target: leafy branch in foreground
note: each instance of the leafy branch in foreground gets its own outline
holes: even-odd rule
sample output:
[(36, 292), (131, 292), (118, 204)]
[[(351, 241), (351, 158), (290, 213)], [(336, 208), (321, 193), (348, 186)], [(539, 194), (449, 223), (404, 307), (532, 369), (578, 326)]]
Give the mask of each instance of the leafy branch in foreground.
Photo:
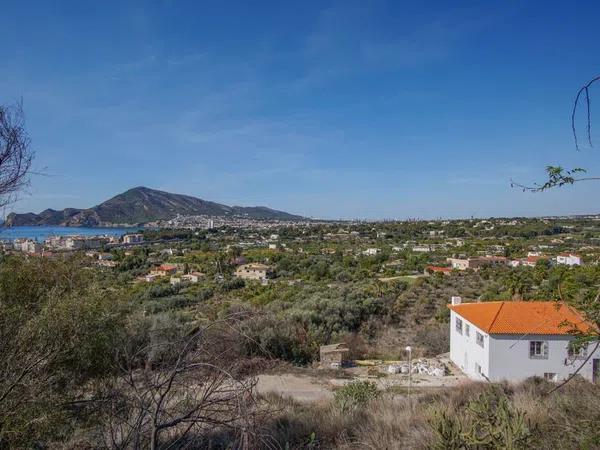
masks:
[[(568, 170), (558, 166), (547, 166), (546, 171), (549, 179), (543, 184), (535, 183), (528, 185), (521, 184), (511, 180), (511, 187), (521, 188), (523, 191), (540, 192), (556, 187), (561, 187), (565, 185), (571, 185), (577, 182), (584, 181), (600, 181), (600, 177), (585, 177), (577, 178), (578, 174), (588, 173), (584, 168), (576, 168)], [(576, 114), (579, 107), (583, 100), (585, 100), (586, 114), (586, 135), (589, 146), (593, 147), (591, 132), (591, 113), (590, 90), (591, 86), (600, 80), (600, 75), (593, 78), (583, 86), (579, 90), (576, 94), (571, 115), (571, 126), (576, 149), (579, 151), (580, 149), (576, 123)]]
[(586, 181), (600, 181), (600, 177), (577, 177), (577, 174), (584, 174), (588, 172), (582, 168), (576, 168), (568, 170), (558, 166), (547, 166), (545, 170), (548, 176), (548, 180), (544, 184), (534, 183), (531, 185), (524, 185), (511, 180), (511, 187), (516, 187), (528, 192), (541, 192), (556, 187), (561, 187), (565, 185), (571, 185), (577, 182)]

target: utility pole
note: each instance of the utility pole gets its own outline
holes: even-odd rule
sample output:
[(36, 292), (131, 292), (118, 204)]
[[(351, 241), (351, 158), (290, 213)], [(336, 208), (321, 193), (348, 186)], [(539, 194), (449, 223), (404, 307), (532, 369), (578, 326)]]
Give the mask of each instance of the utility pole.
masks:
[(412, 387), (412, 350), (411, 346), (407, 346), (405, 349), (408, 354), (408, 396), (409, 406), (412, 413), (411, 389)]

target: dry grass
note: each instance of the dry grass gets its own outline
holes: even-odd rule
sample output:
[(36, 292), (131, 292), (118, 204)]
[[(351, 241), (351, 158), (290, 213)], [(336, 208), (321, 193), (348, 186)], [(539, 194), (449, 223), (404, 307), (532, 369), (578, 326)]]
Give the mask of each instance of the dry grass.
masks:
[[(276, 412), (273, 419), (265, 424), (263, 432), (267, 436), (272, 448), (293, 449), (309, 448), (346, 449), (430, 449), (436, 438), (431, 424), (435, 412), (443, 410), (454, 416), (463, 416), (466, 406), (481, 393), (491, 389), (490, 384), (470, 383), (461, 386), (419, 394), (413, 399), (412, 410), (406, 397), (386, 395), (352, 412), (342, 413), (332, 404), (302, 404), (275, 396), (264, 398)], [(553, 386), (539, 379), (532, 379), (517, 385), (500, 384), (501, 390), (506, 394), (512, 407), (525, 413), (536, 449), (595, 449), (600, 447), (600, 387), (581, 381), (574, 381), (550, 396), (544, 395)]]

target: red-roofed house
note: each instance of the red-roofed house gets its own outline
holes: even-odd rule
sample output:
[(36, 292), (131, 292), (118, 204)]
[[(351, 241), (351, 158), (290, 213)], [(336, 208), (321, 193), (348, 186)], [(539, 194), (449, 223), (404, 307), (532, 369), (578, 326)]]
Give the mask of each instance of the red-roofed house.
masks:
[(171, 264), (163, 264), (158, 267), (150, 272), (159, 276), (165, 276), (172, 275), (176, 273), (178, 269), (178, 266)]
[(536, 266), (539, 261), (547, 261), (549, 258), (545, 256), (541, 255), (530, 255), (523, 259), (521, 261), (521, 265), (525, 266), (534, 267)]
[(424, 273), (425, 275), (429, 275), (431, 273), (441, 273), (445, 275), (449, 275), (453, 272), (451, 267), (445, 267), (429, 265), (425, 267)]
[[(571, 343), (574, 339), (573, 331), (586, 332), (596, 329), (591, 324), (587, 323), (578, 311), (563, 303), (548, 301), (499, 301), (475, 303), (462, 303), (460, 297), (453, 297), (450, 306), (450, 358), (468, 376), (473, 379), (496, 381), (504, 380), (517, 381), (533, 376), (540, 376), (552, 381), (558, 381), (566, 378), (580, 366), (587, 356), (587, 350), (592, 351), (592, 345), (577, 351), (573, 349)], [(600, 373), (600, 350), (598, 355), (593, 355), (579, 372), (582, 376), (591, 381), (597, 380)]]

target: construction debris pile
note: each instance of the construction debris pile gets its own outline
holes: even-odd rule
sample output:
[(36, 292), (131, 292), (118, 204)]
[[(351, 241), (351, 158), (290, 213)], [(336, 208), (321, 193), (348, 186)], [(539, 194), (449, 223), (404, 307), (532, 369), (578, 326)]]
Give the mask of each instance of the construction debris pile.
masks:
[[(430, 376), (441, 377), (447, 375), (449, 371), (445, 364), (436, 360), (419, 359), (412, 362), (412, 366), (411, 370), (412, 374), (428, 375)], [(392, 374), (409, 374), (409, 363), (403, 363), (401, 364), (393, 364), (388, 367), (388, 372)]]

